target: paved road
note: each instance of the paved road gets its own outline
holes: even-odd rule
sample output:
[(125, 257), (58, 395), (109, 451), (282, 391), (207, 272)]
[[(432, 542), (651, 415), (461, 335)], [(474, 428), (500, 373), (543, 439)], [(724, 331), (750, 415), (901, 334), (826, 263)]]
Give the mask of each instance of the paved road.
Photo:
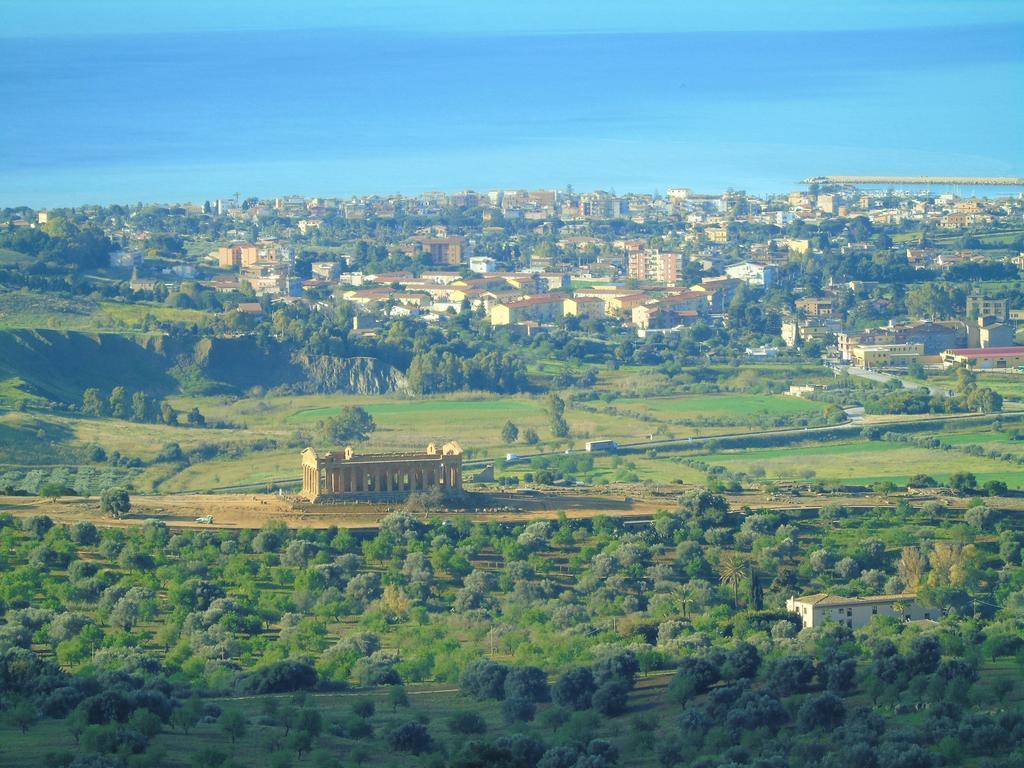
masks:
[(891, 374), (853, 366), (845, 366), (840, 368), (832, 368), (837, 374), (845, 371), (851, 375), (882, 383), (887, 383), (891, 381), (898, 381), (905, 389), (913, 389), (926, 388), (932, 396), (950, 397), (952, 392), (945, 387), (931, 386), (910, 381)]

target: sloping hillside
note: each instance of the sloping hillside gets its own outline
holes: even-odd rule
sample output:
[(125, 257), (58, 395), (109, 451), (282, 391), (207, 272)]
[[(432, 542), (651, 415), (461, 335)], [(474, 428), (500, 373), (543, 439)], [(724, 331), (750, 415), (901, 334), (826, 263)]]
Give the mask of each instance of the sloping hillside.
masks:
[(169, 362), (163, 352), (158, 340), (150, 336), (129, 336), (117, 334), (92, 334), (37, 329), (33, 330), (11, 330), (0, 332), (0, 381), (17, 378), (23, 379), (22, 389), (55, 401), (78, 402), (84, 389), (94, 387), (107, 391), (116, 386), (124, 386), (130, 390), (142, 389), (153, 394), (164, 394), (176, 390), (176, 382), (167, 372)]
[(293, 385), (300, 391), (322, 393), (378, 394), (404, 390), (406, 381), (401, 372), (372, 358), (307, 357), (293, 354), (288, 347), (271, 339), (246, 336), (223, 338), (172, 338), (160, 335), (99, 334), (41, 329), (0, 330), (0, 401), (19, 400), (18, 392), (58, 402), (78, 403), (85, 388), (94, 387), (106, 392), (119, 385), (130, 391), (142, 390), (155, 397), (181, 391), (192, 393), (240, 393), (256, 385), (267, 387)]

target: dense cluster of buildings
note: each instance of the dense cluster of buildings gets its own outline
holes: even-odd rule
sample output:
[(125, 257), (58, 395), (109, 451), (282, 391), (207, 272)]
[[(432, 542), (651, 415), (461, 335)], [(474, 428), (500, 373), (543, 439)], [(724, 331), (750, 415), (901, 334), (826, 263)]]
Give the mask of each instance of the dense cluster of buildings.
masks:
[[(563, 317), (612, 318), (635, 329), (639, 337), (676, 332), (698, 321), (728, 325), (730, 307), (741, 289), (786, 289), (793, 301), (781, 325), (782, 348), (817, 343), (841, 361), (869, 368), (903, 368), (915, 361), (989, 368), (1018, 367), (1014, 354), (996, 352), (1014, 347), (1016, 327), (1024, 312), (1008, 307), (1006, 301), (977, 294), (968, 298), (965, 315), (956, 321), (924, 319), (855, 330), (844, 327), (841, 294), (866, 295), (879, 285), (860, 282), (825, 287), (815, 294), (793, 289), (793, 275), (820, 252), (817, 238), (778, 235), (779, 230), (803, 231), (798, 221), (817, 226), (834, 217), (860, 217), (860, 227), (843, 228), (829, 246), (847, 256), (885, 249), (904, 257), (911, 268), (938, 270), (992, 258), (984, 249), (955, 246), (887, 246), (869, 236), (873, 229), (912, 222), (952, 230), (1020, 219), (1024, 206), (1020, 198), (962, 199), (956, 196), (858, 190), (851, 186), (760, 197), (734, 192), (711, 196), (676, 187), (663, 194), (625, 194), (563, 190), (505, 190), (334, 198), (289, 196), (268, 200), (219, 200), (200, 206), (179, 206), (184, 213), (218, 217), (227, 240), (213, 243), (205, 261), (186, 258), (154, 269), (141, 251), (151, 233), (130, 223), (108, 234), (124, 247), (111, 255), (111, 267), (132, 270), (131, 288), (142, 292), (192, 279), (220, 292), (247, 291), (279, 301), (322, 301), (328, 294), (352, 303), (360, 311), (356, 326), (372, 333), (376, 320), (388, 316), (416, 317), (430, 323), (467, 310), (485, 314), (492, 324), (528, 333)], [(297, 271), (295, 259), (338, 221), (387, 220), (402, 217), (437, 220), (395, 240), (366, 239), (323, 250), (324, 258)], [(405, 259), (416, 267), (395, 271), (369, 269), (357, 255), (360, 247)], [(637, 232), (637, 227), (603, 225), (617, 220), (637, 225), (661, 222), (660, 236), (601, 235), (597, 232)], [(46, 224), (49, 212), (39, 211), (35, 221), (8, 221), (9, 226)], [(473, 225), (444, 224), (471, 210)], [(769, 358), (779, 351), (769, 345), (758, 353)], [(750, 235), (761, 230), (777, 233), (760, 239)], [(1024, 253), (1008, 259), (1024, 267)], [(495, 237), (508, 247), (494, 249)], [(264, 230), (274, 235), (251, 237)]]
[[(869, 369), (905, 369), (916, 361), (922, 365), (965, 366), (978, 369), (1016, 369), (1024, 364), (1024, 347), (1015, 347), (1016, 321), (1024, 317), (1024, 312), (1009, 309), (1007, 300), (990, 298), (976, 292), (967, 296), (965, 314), (962, 320), (933, 321), (927, 320), (902, 323), (891, 322), (885, 326), (848, 332), (836, 331), (834, 335), (839, 361)], [(801, 336), (802, 328), (799, 321), (791, 320), (784, 325), (783, 336), (787, 344), (795, 345)]]

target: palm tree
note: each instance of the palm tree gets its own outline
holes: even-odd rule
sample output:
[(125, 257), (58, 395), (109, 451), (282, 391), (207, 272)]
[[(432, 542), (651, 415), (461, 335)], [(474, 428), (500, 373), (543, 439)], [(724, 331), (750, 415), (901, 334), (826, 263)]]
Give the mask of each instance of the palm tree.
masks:
[(734, 593), (734, 608), (738, 607), (738, 588), (744, 576), (746, 568), (746, 563), (742, 560), (732, 555), (727, 555), (722, 558), (719, 563), (717, 569), (721, 583), (732, 586)]
[(673, 590), (673, 595), (676, 601), (682, 616), (684, 619), (688, 619), (688, 610), (693, 598), (692, 593), (693, 589), (689, 583), (685, 583), (676, 586)]

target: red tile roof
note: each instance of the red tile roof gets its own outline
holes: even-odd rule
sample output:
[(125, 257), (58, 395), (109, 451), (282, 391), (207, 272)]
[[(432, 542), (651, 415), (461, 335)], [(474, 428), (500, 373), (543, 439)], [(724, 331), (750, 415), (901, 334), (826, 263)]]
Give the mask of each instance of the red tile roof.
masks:
[(1017, 356), (1024, 355), (1024, 346), (1011, 346), (1007, 347), (975, 348), (959, 348), (946, 350), (946, 353), (970, 358), (989, 357)]
[(550, 303), (562, 303), (566, 297), (564, 294), (546, 294), (508, 303), (504, 305), (511, 308), (519, 308)]

